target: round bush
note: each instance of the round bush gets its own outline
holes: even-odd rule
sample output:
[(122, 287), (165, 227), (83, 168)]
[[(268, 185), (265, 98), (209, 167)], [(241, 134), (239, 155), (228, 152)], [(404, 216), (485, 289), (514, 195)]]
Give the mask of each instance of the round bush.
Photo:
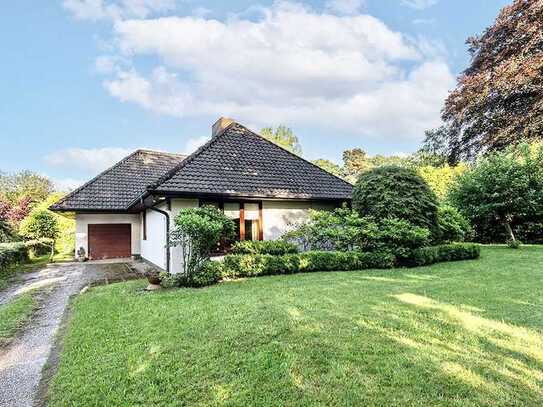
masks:
[(416, 173), (412, 170), (396, 166), (382, 166), (361, 174), (353, 190), (353, 207), (363, 216), (371, 216), (378, 220), (394, 218), (405, 220), (416, 226), (427, 228), (435, 235), (439, 233), (437, 216), (438, 212), (437, 198), (426, 182)]

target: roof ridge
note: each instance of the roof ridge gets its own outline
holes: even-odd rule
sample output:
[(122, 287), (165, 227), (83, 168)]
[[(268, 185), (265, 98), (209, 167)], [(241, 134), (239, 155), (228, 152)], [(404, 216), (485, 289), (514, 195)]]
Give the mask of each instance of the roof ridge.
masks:
[[(267, 142), (285, 151), (291, 155), (303, 161), (334, 177), (340, 180), (351, 187), (353, 186), (352, 184), (340, 177), (324, 169), (310, 161), (277, 144), (261, 135), (243, 125), (236, 122), (232, 122), (231, 124), (237, 124), (245, 129), (254, 135)], [(231, 126), (229, 125), (225, 130)]]
[(157, 154), (173, 156), (178, 157), (186, 157), (187, 155), (188, 154), (177, 153), (173, 153), (164, 151), (148, 149), (144, 148), (139, 148), (141, 149), (137, 149), (136, 152), (150, 153)]
[(54, 204), (48, 208), (53, 208), (58, 207), (65, 201), (80, 191), (84, 188), (90, 185), (96, 181), (101, 177), (119, 166), (124, 163), (129, 159), (137, 154), (141, 150), (136, 150), (131, 153), (113, 165), (104, 170), (88, 181), (76, 189), (72, 191), (63, 197)]
[(227, 126), (218, 134), (213, 137), (188, 156), (180, 163), (174, 167), (166, 173), (155, 182), (147, 187), (148, 190), (153, 190), (171, 178), (181, 169), (186, 165), (191, 162), (205, 150), (208, 148), (222, 136), (225, 134), (226, 130), (232, 126), (237, 123), (234, 121)]

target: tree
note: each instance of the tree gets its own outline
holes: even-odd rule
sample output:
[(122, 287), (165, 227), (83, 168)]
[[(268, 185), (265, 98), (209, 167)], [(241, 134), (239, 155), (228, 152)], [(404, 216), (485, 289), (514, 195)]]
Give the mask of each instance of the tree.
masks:
[(444, 199), (449, 189), (458, 177), (468, 169), (467, 164), (460, 163), (459, 165), (453, 166), (446, 165), (438, 167), (430, 166), (424, 166), (417, 168), (417, 172), (426, 182), (434, 192), (440, 201)]
[(0, 243), (3, 243), (12, 241), (13, 237), (13, 231), (9, 224), (4, 220), (0, 218)]
[(265, 138), (284, 148), (293, 153), (298, 155), (302, 155), (302, 149), (297, 136), (293, 132), (291, 129), (283, 125), (279, 125), (275, 130), (271, 127), (268, 127), (261, 129), (260, 134)]
[(345, 176), (344, 169), (343, 171), (342, 167), (331, 161), (326, 159), (318, 159), (311, 162), (328, 172), (338, 177), (344, 178)]
[(21, 222), (19, 233), (25, 238), (31, 240), (42, 240), (50, 245), (51, 251), (50, 259), (52, 259), (54, 255), (56, 238), (58, 237), (59, 231), (57, 219), (51, 211), (42, 209), (34, 210)]
[(183, 254), (183, 263), (184, 277), (188, 285), (192, 284), (192, 280), (210, 257), (211, 252), (215, 249), (221, 240), (226, 240), (233, 239), (235, 227), (234, 222), (216, 208), (211, 206), (206, 206), (198, 208), (190, 208), (181, 210), (175, 219), (175, 227), (170, 234), (170, 246), (180, 246)]
[(503, 8), (492, 26), (488, 28), (480, 35), (468, 38), (467, 42), (471, 56), (471, 64), (459, 77), (457, 86), (446, 99), (442, 117), (448, 127), (445, 136), (447, 154), (454, 159), (475, 157), (487, 151), (498, 151), (523, 141), (541, 140), (543, 136), (543, 91), (543, 25), (543, 1), (515, 0), (512, 4)]
[(448, 200), (456, 207), (470, 220), (473, 225), (485, 225), (497, 220), (504, 228), (511, 243), (516, 241), (512, 226), (516, 222), (543, 214), (543, 149), (541, 145), (531, 147), (523, 143), (518, 149), (510, 148), (502, 152), (496, 152), (479, 159), (474, 167), (460, 176), (448, 195)]
[(44, 200), (53, 192), (54, 188), (52, 183), (48, 178), (27, 170), (26, 170), (10, 175), (0, 174), (0, 196), (2, 196), (9, 202), (14, 205), (24, 198), (29, 198), (30, 202), (33, 203), (40, 202)]
[(343, 153), (344, 170), (346, 175), (351, 181), (355, 181), (363, 172), (368, 170), (373, 167), (368, 160), (368, 156), (366, 152), (360, 148), (353, 148), (355, 149), (345, 150)]
[(353, 208), (357, 210), (361, 216), (370, 216), (376, 219), (398, 219), (407, 221), (413, 225), (425, 228), (431, 231), (434, 236), (438, 236), (438, 226), (437, 215), (438, 205), (436, 196), (425, 181), (412, 169), (395, 166), (385, 166), (373, 169), (361, 175), (356, 184), (353, 191)]
[(0, 219), (8, 223), (10, 227), (16, 230), (18, 229), (21, 221), (30, 213), (31, 209), (31, 198), (27, 196), (23, 196), (13, 203), (12, 203), (5, 198), (0, 197)]

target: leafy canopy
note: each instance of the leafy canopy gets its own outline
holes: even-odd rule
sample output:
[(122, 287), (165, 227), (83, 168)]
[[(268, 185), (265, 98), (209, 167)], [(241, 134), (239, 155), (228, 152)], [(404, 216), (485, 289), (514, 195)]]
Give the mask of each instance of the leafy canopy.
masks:
[(467, 42), (472, 59), (470, 65), (459, 78), (456, 89), (451, 92), (445, 102), (442, 119), (446, 122), (446, 128), (434, 134), (427, 141), (427, 146), (442, 149), (452, 161), (477, 156), (486, 151), (495, 151), (523, 141), (542, 140), (543, 130), (543, 74), (543, 1), (514, 0), (512, 4), (503, 8), (492, 26), (488, 28), (480, 35), (468, 38)]
[(504, 226), (510, 239), (516, 240), (510, 225), (516, 221), (543, 214), (543, 146), (523, 144), (516, 149), (510, 148), (505, 151), (490, 154), (478, 160), (474, 167), (460, 176), (448, 195), (448, 199), (473, 223), (491, 223), (494, 219)]
[(275, 130), (271, 127), (268, 127), (261, 129), (260, 133), (263, 137), (288, 150), (295, 154), (300, 155), (302, 154), (302, 149), (297, 136), (293, 132), (291, 129), (283, 125), (279, 125)]
[(235, 228), (233, 221), (225, 216), (221, 211), (211, 205), (198, 208), (190, 208), (181, 210), (175, 219), (175, 226), (170, 235), (170, 246), (181, 246), (183, 255), (183, 268), (185, 277), (190, 281), (200, 270), (206, 261), (209, 260), (211, 252), (215, 249), (221, 240), (229, 240), (234, 238), (235, 234), (234, 232)]
[(389, 218), (401, 219), (417, 226), (429, 229), (433, 233), (437, 233), (437, 210), (438, 206), (436, 196), (425, 181), (413, 170), (396, 166), (384, 166), (376, 168), (361, 175), (356, 184), (353, 191), (353, 208), (357, 210), (361, 216), (369, 216), (380, 220)]

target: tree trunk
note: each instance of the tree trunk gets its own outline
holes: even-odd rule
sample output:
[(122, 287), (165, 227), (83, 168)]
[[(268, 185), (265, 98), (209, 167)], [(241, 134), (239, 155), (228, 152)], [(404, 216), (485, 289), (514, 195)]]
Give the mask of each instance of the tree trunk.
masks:
[(507, 220), (504, 224), (506, 231), (509, 236), (510, 240), (514, 242), (516, 241), (513, 231), (509, 222)]

